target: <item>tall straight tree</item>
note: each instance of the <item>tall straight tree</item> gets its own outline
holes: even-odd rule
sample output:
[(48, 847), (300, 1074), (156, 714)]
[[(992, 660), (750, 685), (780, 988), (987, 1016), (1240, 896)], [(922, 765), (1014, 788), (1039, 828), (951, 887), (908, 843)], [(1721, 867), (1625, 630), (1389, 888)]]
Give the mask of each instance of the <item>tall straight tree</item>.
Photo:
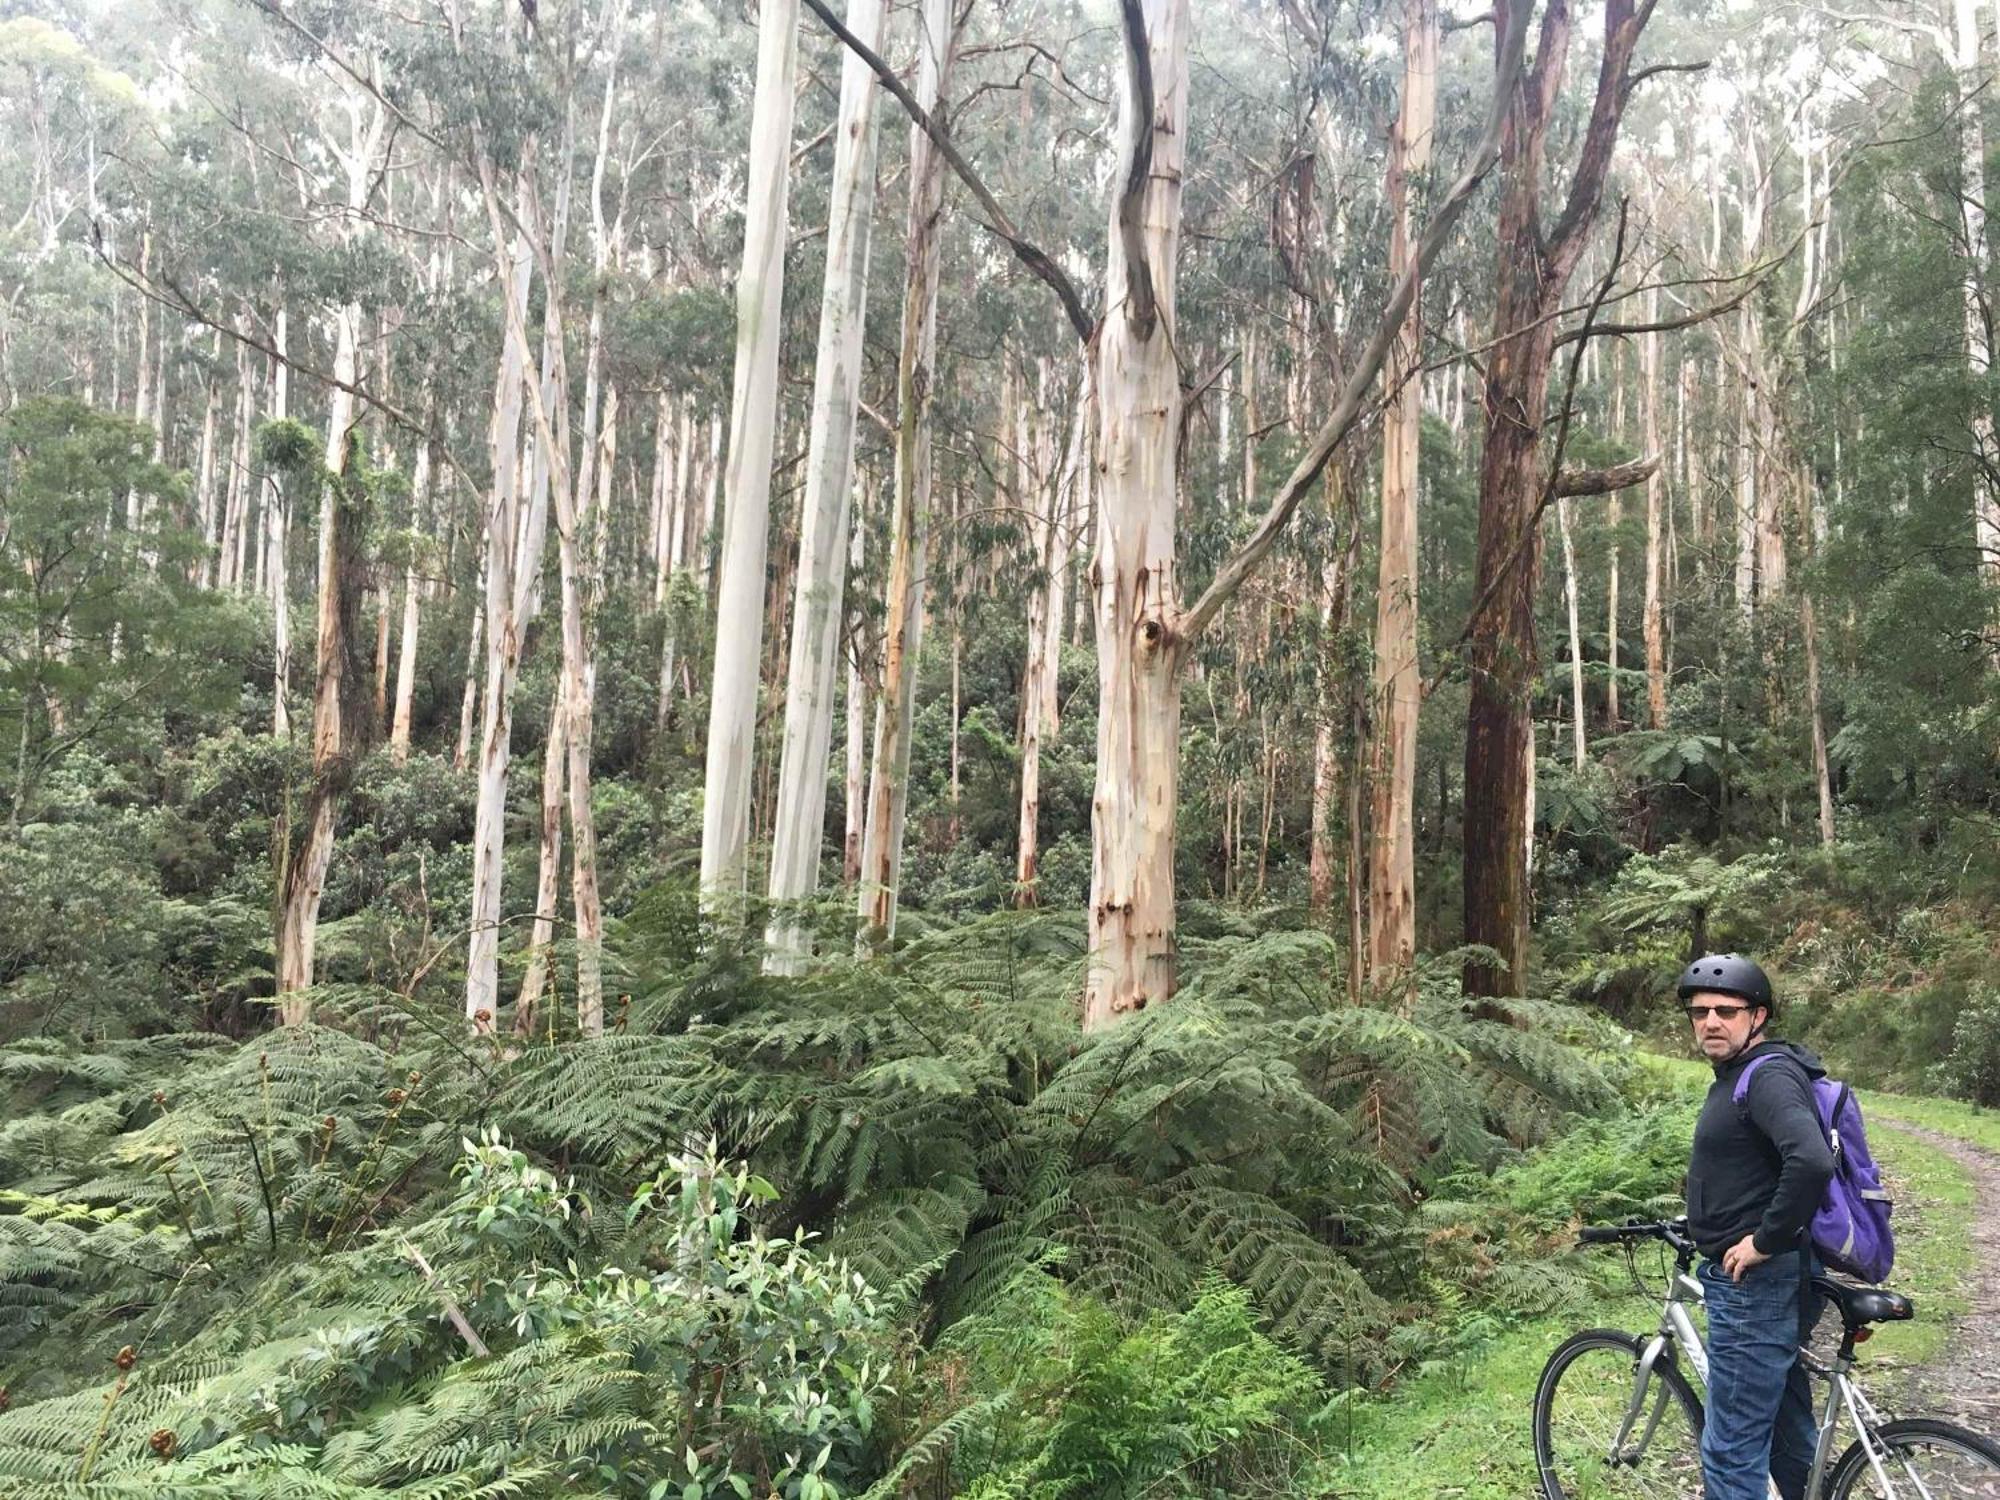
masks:
[(1464, 940), (1496, 949), (1501, 965), (1469, 964), (1464, 977), (1468, 992), (1480, 995), (1519, 995), (1525, 986), (1533, 728), (1528, 694), (1538, 665), (1534, 620), (1541, 515), (1557, 486), (1543, 471), (1542, 437), (1548, 380), (1564, 295), (1596, 220), (1617, 133), (1633, 83), (1629, 65), (1655, 0), (1607, 0), (1604, 12), (1604, 49), (1592, 109), (1560, 216), (1545, 234), (1541, 214), (1546, 136), (1555, 113), (1573, 31), (1567, 0), (1550, 0), (1543, 13), (1534, 59), (1507, 111), (1501, 150), (1503, 164), (1493, 336), (1483, 395), (1488, 424), (1481, 458), (1475, 611), (1469, 630), (1470, 695), (1465, 756)]
[[(880, 944), (893, 937), (901, 864), (916, 683), (927, 590), (927, 549), (933, 473), (930, 410), (934, 370), (944, 168), (943, 153), (928, 131), (912, 126), (910, 193), (905, 250), (906, 275), (898, 369), (898, 419), (882, 685), (870, 777), (858, 902), (863, 941)], [(919, 12), (917, 103), (942, 128), (941, 100), (957, 39), (953, 0), (924, 0)]]
[[(1372, 745), (1371, 841), (1369, 847), (1369, 966), (1378, 979), (1409, 970), (1415, 953), (1415, 875), (1414, 806), (1418, 722), (1422, 691), (1417, 650), (1417, 571), (1418, 472), (1421, 426), (1421, 287), (1389, 359), (1390, 398), (1383, 417), (1383, 469), (1375, 651), (1376, 730)], [(1428, 174), (1435, 114), (1439, 29), (1434, 0), (1404, 0), (1405, 62), (1401, 107), (1390, 137), (1387, 188), (1391, 218), (1390, 271), (1397, 278), (1408, 270), (1413, 246), (1412, 184)]]
[[(346, 482), (360, 368), (361, 306), (351, 299), (338, 306), (325, 459), (328, 472), (320, 484), (317, 629), (313, 731), (313, 788), (308, 800), (304, 847), (289, 852), (282, 882), (276, 948), (280, 1019), (292, 1025), (309, 1019), (309, 1004), (303, 994), (313, 984), (315, 939), (320, 902), (332, 853), (335, 821), (346, 787), (352, 743), (362, 735), (362, 721), (343, 700), (355, 690), (350, 652), (358, 607), (358, 556), (361, 543), (353, 510), (358, 487)], [(382, 170), (381, 158), (388, 136), (389, 112), (380, 99), (381, 77), (376, 67), (371, 88), (351, 87), (346, 102), (348, 139), (326, 138), (345, 178), (343, 237), (356, 235)], [(283, 557), (273, 560), (282, 587)]]
[(739, 906), (746, 889), (754, 740), (762, 645), (772, 455), (778, 402), (778, 360), (787, 222), (787, 184), (796, 72), (798, 0), (765, 0), (759, 16), (759, 46), (749, 154), (743, 258), (736, 289), (736, 343), (723, 520), (722, 558), (716, 596), (716, 638), (704, 782), (701, 899), (710, 911)]
[[(773, 972), (798, 973), (810, 954), (810, 937), (795, 908), (817, 889), (842, 627), (856, 420), (860, 398), (862, 351), (875, 175), (875, 76), (857, 53), (845, 52), (827, 228), (827, 249), (808, 447), (803, 517), (787, 678), (786, 707), (768, 892), (774, 912), (767, 936), (766, 967)], [(878, 46), (887, 15), (887, 0), (850, 0), (847, 25), (870, 49)]]
[[(498, 951), (502, 888), (504, 822), (511, 736), (511, 709), (529, 597), (540, 568), (540, 529), (522, 514), (532, 495), (523, 484), (520, 435), (527, 362), (526, 310), (534, 260), (525, 225), (531, 220), (527, 168), (522, 169), (517, 195), (516, 227), (511, 234), (501, 225), (492, 161), (482, 153), (479, 172), (493, 230), (497, 282), (504, 307), (501, 352), (496, 373), (489, 441), (493, 488), (487, 505), (483, 564), (485, 663), (479, 730), (475, 811), (473, 888), (465, 1001), (466, 1016), (480, 1030), (491, 1030), (498, 1010)], [(537, 539), (531, 556), (523, 545), (531, 536)]]

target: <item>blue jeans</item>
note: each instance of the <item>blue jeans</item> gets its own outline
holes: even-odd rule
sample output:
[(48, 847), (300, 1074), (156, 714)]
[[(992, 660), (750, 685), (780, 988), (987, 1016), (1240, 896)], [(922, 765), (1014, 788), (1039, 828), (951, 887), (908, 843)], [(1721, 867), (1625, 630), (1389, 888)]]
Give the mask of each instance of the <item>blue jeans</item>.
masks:
[[(1784, 1500), (1802, 1500), (1817, 1437), (1810, 1382), (1800, 1362), (1799, 1265), (1796, 1253), (1786, 1252), (1748, 1270), (1740, 1282), (1733, 1282), (1717, 1261), (1704, 1261), (1699, 1272), (1706, 1298), (1710, 1368), (1706, 1417), (1701, 1446), (1706, 1500), (1768, 1500), (1766, 1477), (1774, 1478)], [(1816, 1316), (1819, 1296), (1811, 1294)]]

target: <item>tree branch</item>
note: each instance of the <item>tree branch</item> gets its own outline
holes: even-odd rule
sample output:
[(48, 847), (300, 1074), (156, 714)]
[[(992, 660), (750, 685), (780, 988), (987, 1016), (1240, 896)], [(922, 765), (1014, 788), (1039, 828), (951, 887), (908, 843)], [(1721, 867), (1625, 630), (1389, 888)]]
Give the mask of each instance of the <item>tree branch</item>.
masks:
[(1134, 137), (1130, 145), (1130, 160), (1117, 207), (1117, 220), (1126, 278), (1125, 314), (1139, 342), (1150, 340), (1157, 323), (1157, 300), (1144, 240), (1143, 207), (1152, 163), (1154, 94), (1149, 41), (1140, 0), (1121, 0), (1129, 92), (1128, 117)]
[(1095, 333), (1095, 322), (1088, 313), (1074, 284), (1047, 252), (1023, 238), (1001, 206), (950, 140), (947, 131), (925, 111), (887, 62), (857, 38), (833, 13), (824, 0), (803, 1), (832, 33), (870, 68), (915, 124), (934, 141), (949, 166), (975, 198), (984, 214), (983, 227), (1007, 244), (1021, 263), (1055, 292), (1080, 340), (1088, 343)]
[(1366, 395), (1386, 361), (1419, 286), (1473, 195), (1499, 158), (1502, 129), (1521, 75), (1531, 0), (1503, 0), (1505, 13), (1491, 114), (1471, 160), (1438, 209), (1411, 264), (1395, 288), (1377, 326), (1343, 386), (1333, 414), (1315, 436), (1250, 539), (1217, 573), (1206, 590), (1178, 624), (1182, 651), (1186, 650), (1267, 556), (1304, 497), (1361, 416)]
[(1573, 469), (1560, 472), (1550, 481), (1554, 497), (1560, 499), (1604, 495), (1645, 483), (1659, 467), (1660, 459), (1658, 455), (1598, 469)]

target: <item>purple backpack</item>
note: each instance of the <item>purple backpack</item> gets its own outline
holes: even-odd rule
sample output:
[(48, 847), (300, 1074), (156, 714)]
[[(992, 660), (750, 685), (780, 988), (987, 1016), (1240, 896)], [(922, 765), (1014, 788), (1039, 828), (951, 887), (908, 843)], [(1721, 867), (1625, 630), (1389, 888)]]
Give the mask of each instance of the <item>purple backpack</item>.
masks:
[[(1810, 1239), (1821, 1260), (1833, 1268), (1877, 1285), (1889, 1276), (1894, 1262), (1894, 1240), (1890, 1222), (1892, 1204), (1867, 1142), (1861, 1111), (1848, 1084), (1823, 1077), (1810, 1080), (1821, 1128), (1833, 1154), (1835, 1169), (1810, 1223)], [(1731, 1098), (1740, 1109), (1745, 1109), (1750, 1080), (1759, 1066), (1777, 1054), (1768, 1053), (1751, 1060), (1736, 1080)]]

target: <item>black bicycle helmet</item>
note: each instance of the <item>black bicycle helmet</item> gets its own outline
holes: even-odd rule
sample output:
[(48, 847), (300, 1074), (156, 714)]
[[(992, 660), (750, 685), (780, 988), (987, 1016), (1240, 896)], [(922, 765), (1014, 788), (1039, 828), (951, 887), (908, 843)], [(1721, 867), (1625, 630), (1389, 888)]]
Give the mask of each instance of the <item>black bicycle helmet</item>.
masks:
[(1764, 970), (1753, 961), (1738, 954), (1708, 954), (1695, 960), (1683, 970), (1677, 988), (1677, 997), (1684, 1001), (1697, 992), (1721, 993), (1738, 997), (1775, 1015), (1776, 1007), (1773, 987)]

